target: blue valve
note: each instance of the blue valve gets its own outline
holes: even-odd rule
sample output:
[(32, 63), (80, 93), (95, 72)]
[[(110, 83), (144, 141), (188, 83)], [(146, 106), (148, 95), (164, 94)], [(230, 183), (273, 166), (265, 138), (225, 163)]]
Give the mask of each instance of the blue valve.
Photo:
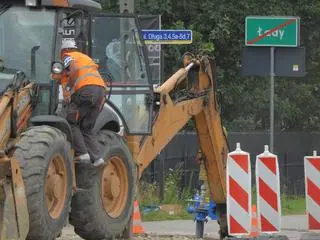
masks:
[(217, 220), (218, 218), (216, 214), (216, 206), (215, 202), (211, 200), (207, 203), (206, 202), (202, 202), (201, 196), (197, 190), (197, 192), (193, 198), (188, 205), (187, 210), (188, 214), (193, 214), (195, 215), (194, 220), (196, 223), (196, 237), (199, 238), (203, 238), (204, 228), (204, 222), (208, 223), (208, 218), (209, 216), (211, 220)]

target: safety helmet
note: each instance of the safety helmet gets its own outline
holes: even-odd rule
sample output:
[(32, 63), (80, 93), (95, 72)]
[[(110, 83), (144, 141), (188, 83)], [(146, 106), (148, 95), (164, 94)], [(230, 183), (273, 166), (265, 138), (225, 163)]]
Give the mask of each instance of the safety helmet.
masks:
[(62, 41), (61, 50), (66, 49), (76, 49), (78, 48), (74, 39), (63, 39)]
[(72, 60), (73, 61), (72, 57), (69, 56), (64, 59), (64, 64), (65, 68), (68, 68), (71, 64)]

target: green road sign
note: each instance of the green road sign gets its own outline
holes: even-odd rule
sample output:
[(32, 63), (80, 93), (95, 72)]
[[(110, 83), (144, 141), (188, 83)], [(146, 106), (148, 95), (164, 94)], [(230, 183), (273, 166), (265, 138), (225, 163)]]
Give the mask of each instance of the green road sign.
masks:
[(285, 17), (251, 16), (246, 17), (245, 36), (245, 46), (262, 46), (285, 47), (299, 47), (300, 17)]

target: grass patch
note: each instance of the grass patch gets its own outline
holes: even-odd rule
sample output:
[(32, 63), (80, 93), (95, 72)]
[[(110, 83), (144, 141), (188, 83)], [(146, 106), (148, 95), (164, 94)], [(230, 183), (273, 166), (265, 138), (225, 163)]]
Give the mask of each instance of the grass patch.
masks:
[[(193, 219), (193, 215), (188, 213), (186, 209), (188, 204), (187, 200), (193, 197), (193, 193), (189, 186), (182, 186), (183, 173), (182, 169), (178, 166), (175, 170), (171, 169), (165, 176), (164, 189), (164, 197), (161, 201), (159, 197), (159, 193), (160, 187), (156, 182), (152, 184), (140, 181), (139, 186), (139, 192), (138, 196), (141, 215), (142, 221), (150, 221), (173, 220), (189, 220)], [(183, 209), (179, 213), (171, 214), (165, 211), (160, 210), (144, 213), (143, 210), (146, 207), (150, 205), (162, 207), (160, 206), (164, 204), (173, 204), (182, 206)]]
[[(281, 203), (282, 215), (298, 215), (305, 214), (306, 208), (305, 202), (305, 198), (304, 197), (300, 197), (284, 196), (284, 194), (281, 198)], [(171, 215), (168, 213), (160, 210), (156, 212), (151, 212), (146, 214), (142, 214), (142, 220), (145, 221), (154, 221), (175, 220), (192, 220), (194, 216), (186, 211), (185, 207), (182, 212), (178, 214), (174, 215)], [(255, 200), (254, 198), (251, 200)]]
[[(305, 214), (306, 208), (306, 204), (305, 197), (303, 196), (294, 196), (283, 194), (281, 196), (281, 207), (282, 215), (296, 215)], [(257, 204), (257, 196), (256, 189), (254, 186), (252, 189), (252, 204)]]
[[(140, 181), (139, 186), (139, 194), (138, 196), (139, 202), (142, 221), (152, 221), (175, 220), (191, 220), (194, 218), (194, 214), (189, 214), (186, 209), (188, 204), (187, 200), (192, 198), (194, 193), (190, 187), (191, 186), (182, 186), (182, 170), (179, 168), (170, 171), (165, 177), (164, 192), (164, 197), (162, 201), (159, 198), (159, 191), (160, 189), (157, 183), (152, 184)], [(281, 203), (282, 215), (296, 215), (305, 214), (306, 207), (305, 202), (305, 196), (293, 196), (282, 194), (281, 197)], [(174, 215), (160, 209), (144, 213), (143, 210), (146, 207), (150, 205), (161, 207), (164, 204), (173, 204), (182, 206), (182, 211), (174, 214)], [(255, 185), (252, 188), (252, 204), (257, 204), (257, 195)]]
[(142, 221), (155, 221), (174, 220), (192, 220), (194, 215), (187, 213), (188, 212), (184, 209), (181, 213), (173, 215), (171, 215), (168, 213), (160, 210), (156, 212), (151, 212), (146, 214), (142, 214)]
[(282, 215), (294, 215), (305, 214), (306, 208), (306, 202), (304, 197), (299, 197), (287, 196), (283, 195), (281, 198), (281, 203)]

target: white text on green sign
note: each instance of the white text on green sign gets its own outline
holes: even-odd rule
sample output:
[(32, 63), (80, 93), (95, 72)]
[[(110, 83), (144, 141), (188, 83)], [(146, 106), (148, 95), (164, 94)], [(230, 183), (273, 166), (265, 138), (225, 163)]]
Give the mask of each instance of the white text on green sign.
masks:
[(246, 18), (245, 41), (246, 46), (266, 46), (291, 47), (295, 47), (299, 46), (299, 34), (300, 18), (296, 17), (259, 17), (251, 16)]

